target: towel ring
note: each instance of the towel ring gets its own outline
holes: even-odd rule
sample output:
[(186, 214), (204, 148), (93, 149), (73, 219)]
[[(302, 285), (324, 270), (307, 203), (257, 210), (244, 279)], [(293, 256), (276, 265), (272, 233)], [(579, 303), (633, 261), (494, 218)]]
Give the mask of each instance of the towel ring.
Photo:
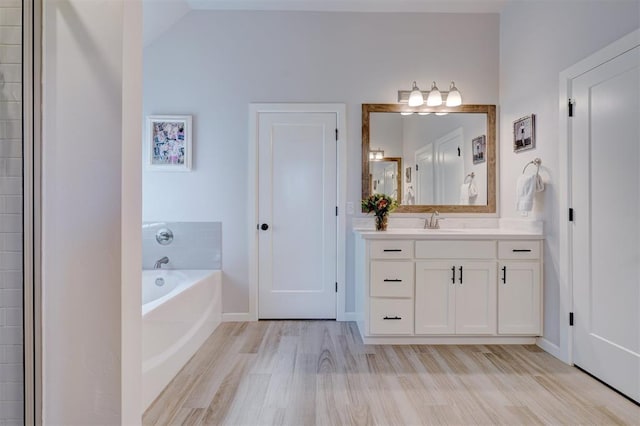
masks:
[(470, 182), (474, 179), (475, 175), (475, 174), (476, 173), (472, 172), (470, 173), (465, 176), (464, 183), (468, 182), (467, 181), (467, 178), (469, 178), (469, 182)]
[(531, 161), (524, 166), (522, 174), (524, 174), (526, 170), (529, 165), (533, 164), (537, 166), (537, 170), (536, 173), (538, 173), (542, 160), (539, 158), (535, 158), (535, 159)]

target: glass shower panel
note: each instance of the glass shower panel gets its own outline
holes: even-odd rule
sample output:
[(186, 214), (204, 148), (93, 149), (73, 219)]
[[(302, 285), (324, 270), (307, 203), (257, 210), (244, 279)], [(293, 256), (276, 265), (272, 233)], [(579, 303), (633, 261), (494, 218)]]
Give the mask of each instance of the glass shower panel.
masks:
[(19, 425), (24, 423), (23, 313), (23, 254), (22, 249), (23, 199), (22, 154), (23, 150), (22, 57), (22, 0), (0, 0), (0, 425)]

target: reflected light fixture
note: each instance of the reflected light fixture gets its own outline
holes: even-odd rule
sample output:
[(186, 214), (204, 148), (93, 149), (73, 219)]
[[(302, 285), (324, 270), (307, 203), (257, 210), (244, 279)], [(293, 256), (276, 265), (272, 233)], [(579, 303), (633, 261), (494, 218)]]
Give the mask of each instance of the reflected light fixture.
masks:
[(415, 107), (423, 105), (425, 103), (430, 107), (434, 107), (443, 105), (443, 102), (448, 107), (454, 107), (462, 105), (462, 96), (452, 80), (448, 91), (440, 91), (437, 86), (435, 81), (432, 83), (431, 90), (427, 91), (420, 91), (415, 80), (411, 90), (398, 90), (398, 103), (406, 103), (411, 107)]
[(408, 116), (413, 114), (413, 112), (409, 111), (404, 111), (400, 113), (403, 116)]
[(420, 106), (424, 104), (424, 98), (422, 93), (419, 89), (415, 81), (414, 80), (413, 84), (412, 89), (410, 93), (408, 101), (408, 105), (412, 107)]
[(380, 149), (376, 150), (370, 150), (369, 155), (369, 160), (372, 161), (379, 161), (383, 159), (384, 157), (384, 151)]

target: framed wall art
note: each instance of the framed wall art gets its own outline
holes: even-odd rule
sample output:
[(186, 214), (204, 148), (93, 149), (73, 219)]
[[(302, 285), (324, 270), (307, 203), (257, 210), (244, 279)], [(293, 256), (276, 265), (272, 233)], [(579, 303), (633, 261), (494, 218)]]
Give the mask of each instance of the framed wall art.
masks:
[(473, 164), (481, 163), (486, 161), (486, 135), (482, 135), (473, 139), (472, 140), (473, 160)]
[(145, 143), (146, 147), (146, 167), (149, 170), (160, 171), (190, 171), (192, 162), (192, 138), (191, 134), (192, 118), (190, 115), (154, 115), (147, 117), (146, 134)]
[(523, 117), (515, 121), (513, 125), (514, 137), (513, 148), (514, 146), (514, 152), (518, 152), (535, 148), (535, 115), (531, 113), (531, 115)]

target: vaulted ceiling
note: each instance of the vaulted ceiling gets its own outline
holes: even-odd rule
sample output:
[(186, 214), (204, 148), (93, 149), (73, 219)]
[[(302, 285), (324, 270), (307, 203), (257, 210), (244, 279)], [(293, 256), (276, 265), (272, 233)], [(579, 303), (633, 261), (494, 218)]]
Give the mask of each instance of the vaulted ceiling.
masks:
[(289, 11), (318, 11), (341, 12), (415, 12), (438, 13), (499, 13), (504, 5), (508, 0), (144, 0), (144, 42), (146, 46), (170, 28), (185, 15), (193, 10), (266, 10)]

